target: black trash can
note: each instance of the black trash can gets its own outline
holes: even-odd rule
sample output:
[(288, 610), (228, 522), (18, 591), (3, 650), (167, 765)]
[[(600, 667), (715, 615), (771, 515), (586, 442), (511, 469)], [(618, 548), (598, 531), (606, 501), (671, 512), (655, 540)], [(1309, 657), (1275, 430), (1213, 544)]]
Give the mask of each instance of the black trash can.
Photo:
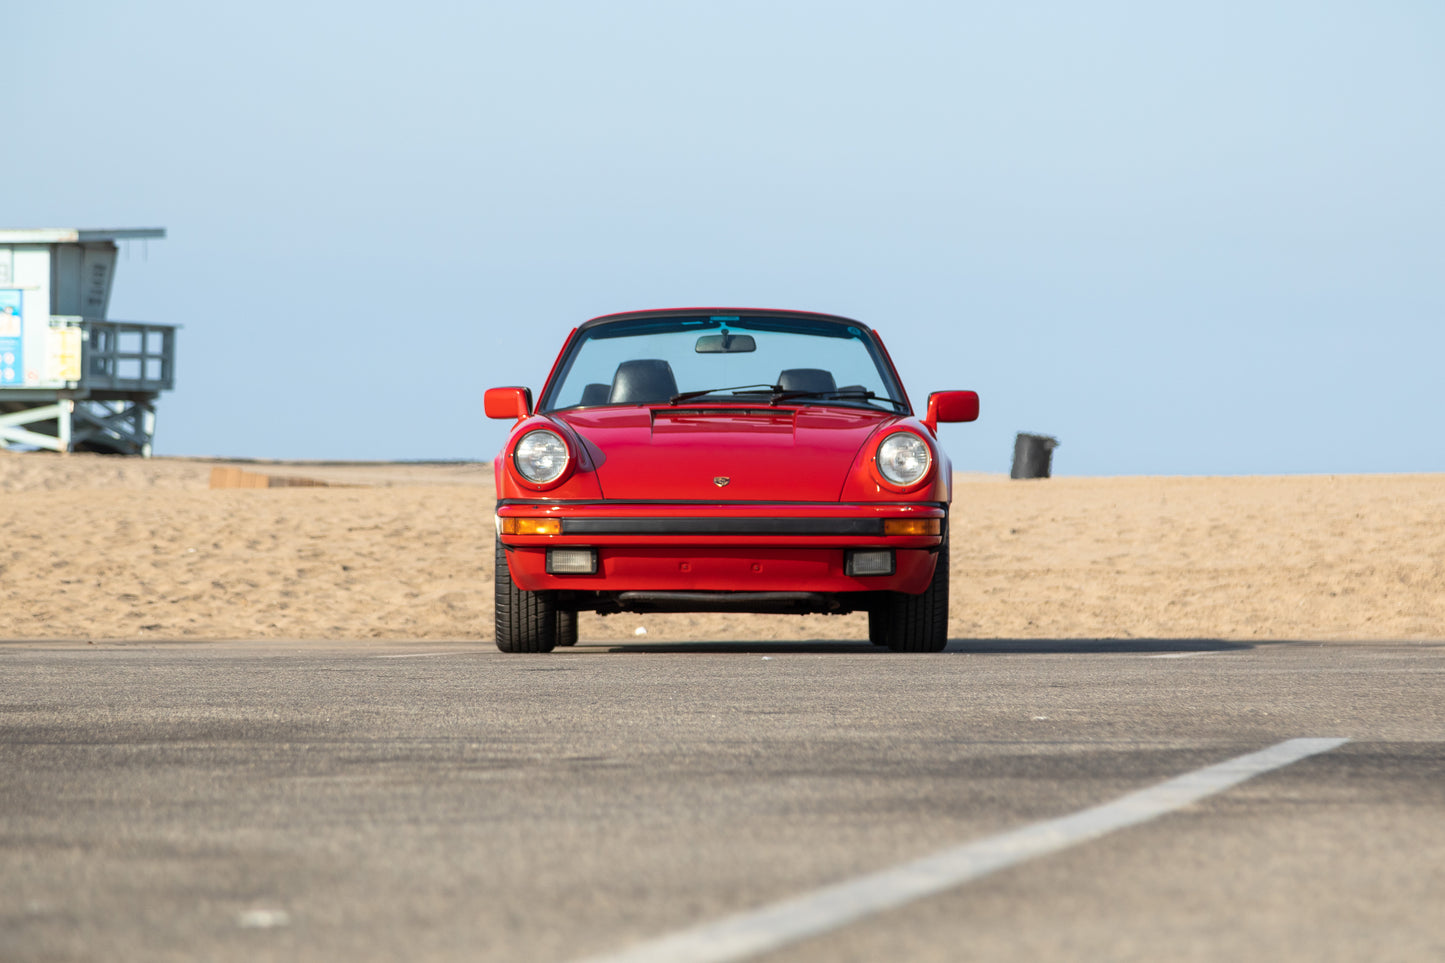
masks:
[(1013, 462), (1010, 477), (1015, 479), (1050, 478), (1052, 450), (1060, 444), (1054, 437), (1019, 433), (1016, 438)]

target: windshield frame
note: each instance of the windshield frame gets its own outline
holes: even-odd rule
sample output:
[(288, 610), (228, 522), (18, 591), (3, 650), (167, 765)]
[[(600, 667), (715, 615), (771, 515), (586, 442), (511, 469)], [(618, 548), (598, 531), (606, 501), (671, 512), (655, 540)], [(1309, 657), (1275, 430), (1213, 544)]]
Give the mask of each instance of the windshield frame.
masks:
[[(724, 308), (693, 308), (608, 315), (587, 321), (577, 328), (545, 384), (535, 411), (539, 413), (631, 405), (601, 406), (555, 405), (555, 401), (584, 345), (589, 341), (645, 334), (695, 330), (700, 334), (722, 330), (783, 332), (860, 341), (878, 371), (886, 393), (899, 404), (896, 408), (885, 398), (878, 398), (879, 405), (860, 398), (828, 398), (794, 397), (771, 403), (775, 406), (826, 405), (912, 416), (911, 405), (887, 351), (874, 331), (862, 323), (839, 316), (794, 311)], [(705, 395), (679, 404), (683, 406), (707, 406), (732, 405), (758, 407), (759, 397), (729, 397)], [(759, 391), (764, 403), (771, 392)], [(668, 407), (666, 403), (648, 407)]]

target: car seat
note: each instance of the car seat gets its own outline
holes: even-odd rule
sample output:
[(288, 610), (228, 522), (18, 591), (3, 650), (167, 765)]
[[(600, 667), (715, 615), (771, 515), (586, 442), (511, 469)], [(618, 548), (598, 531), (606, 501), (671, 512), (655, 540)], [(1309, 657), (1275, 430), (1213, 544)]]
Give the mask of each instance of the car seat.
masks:
[(808, 368), (784, 369), (778, 376), (777, 385), (784, 391), (829, 392), (836, 390), (836, 383), (832, 373), (824, 369)]
[(612, 381), (608, 404), (640, 404), (665, 402), (678, 392), (675, 376), (668, 361), (659, 359), (641, 359), (621, 362)]
[(603, 383), (589, 383), (584, 387), (579, 404), (581, 406), (594, 406), (607, 404), (611, 390), (611, 385)]

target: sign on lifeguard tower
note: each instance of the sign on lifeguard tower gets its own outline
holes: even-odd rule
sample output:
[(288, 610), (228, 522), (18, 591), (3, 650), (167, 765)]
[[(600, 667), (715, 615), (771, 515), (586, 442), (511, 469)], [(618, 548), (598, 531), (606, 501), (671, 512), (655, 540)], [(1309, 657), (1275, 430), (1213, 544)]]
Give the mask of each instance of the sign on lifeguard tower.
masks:
[(173, 388), (175, 326), (110, 320), (107, 315), (120, 242), (164, 238), (164, 228), (103, 230), (63, 229), (0, 229), (0, 448), (94, 451), (150, 456), (155, 424), (155, 404), (160, 392)]

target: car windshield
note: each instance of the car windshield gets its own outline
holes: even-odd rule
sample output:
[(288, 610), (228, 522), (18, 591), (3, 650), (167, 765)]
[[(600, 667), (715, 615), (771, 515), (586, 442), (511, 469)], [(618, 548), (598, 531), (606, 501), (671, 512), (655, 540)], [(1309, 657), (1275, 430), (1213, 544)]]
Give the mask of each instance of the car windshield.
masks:
[(750, 403), (831, 404), (906, 411), (903, 396), (871, 335), (862, 327), (839, 321), (776, 317), (712, 315), (616, 321), (583, 329), (538, 407), (543, 410), (599, 405), (686, 404), (732, 401)]

